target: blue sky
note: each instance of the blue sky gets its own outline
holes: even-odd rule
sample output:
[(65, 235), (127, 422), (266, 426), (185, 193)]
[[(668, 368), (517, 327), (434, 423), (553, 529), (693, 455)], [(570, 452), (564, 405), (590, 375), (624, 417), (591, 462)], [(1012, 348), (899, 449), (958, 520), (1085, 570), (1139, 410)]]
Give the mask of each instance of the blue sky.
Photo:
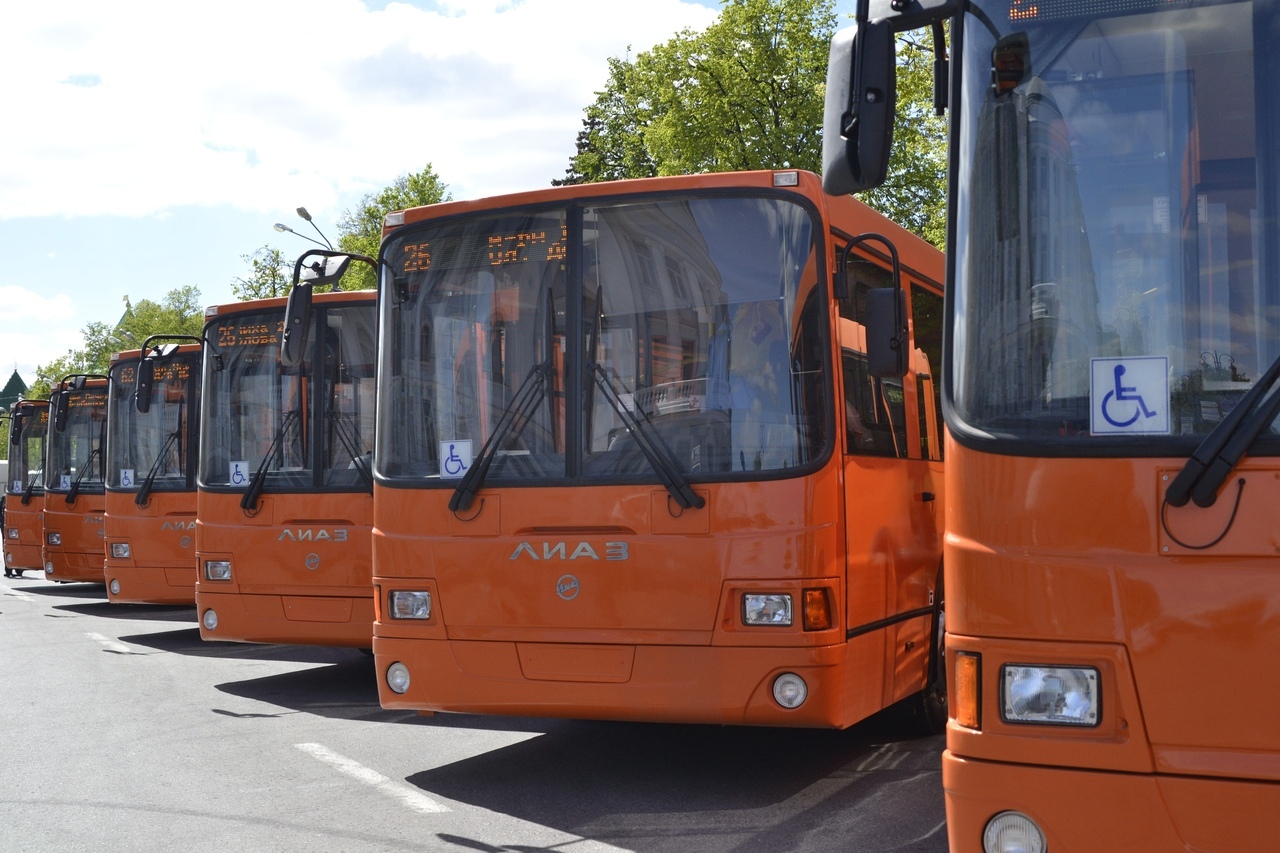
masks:
[(309, 243), (271, 229), (277, 220), (312, 234), (293, 210), (306, 205), (324, 233), (335, 237), (337, 219), (364, 196), (430, 163), (457, 200), (542, 187), (565, 171), (586, 106), (607, 80), (607, 58), (645, 50), (687, 27), (702, 29), (718, 14), (715, 0), (461, 0), (407, 3), (378, 0), (224, 0), (216, 4), (173, 3), (169, 0), (61, 0), (57, 3), (10, 4), (0, 19), (0, 107), (6, 119), (0, 146), (0, 385), (14, 368), (30, 383), (37, 367), (81, 345), (86, 324), (118, 320), (125, 300), (160, 299), (177, 287), (195, 284), (205, 305), (235, 300), (230, 283), (249, 272), (243, 257), (268, 244), (292, 257)]

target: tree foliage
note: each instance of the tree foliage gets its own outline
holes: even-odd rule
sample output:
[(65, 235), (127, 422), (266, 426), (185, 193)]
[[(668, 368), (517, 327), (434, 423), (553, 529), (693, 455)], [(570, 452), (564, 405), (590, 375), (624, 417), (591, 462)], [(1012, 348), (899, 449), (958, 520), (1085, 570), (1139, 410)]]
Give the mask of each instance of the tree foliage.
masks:
[[(453, 200), (447, 186), (434, 171), (429, 162), (422, 171), (401, 176), (380, 192), (367, 194), (355, 209), (345, 211), (338, 224), (339, 231), (338, 246), (341, 250), (376, 258), (381, 240), (384, 217), (389, 212)], [(351, 264), (339, 285), (342, 290), (372, 289), (376, 287), (375, 272), (365, 264)]]
[(48, 364), (37, 367), (36, 378), (26, 393), (28, 399), (47, 399), (54, 386), (65, 377), (74, 374), (106, 374), (110, 366), (110, 356), (116, 352), (139, 349), (150, 335), (202, 335), (204, 318), (199, 289), (194, 286), (183, 286), (170, 291), (159, 303), (145, 299), (135, 304), (124, 296), (125, 309), (120, 319), (114, 324), (97, 321), (90, 322), (83, 329), (83, 347), (71, 350)]
[(630, 60), (610, 59), (607, 85), (587, 109), (578, 152), (571, 160), (564, 183), (715, 171), (787, 168), (819, 169), (821, 124), (828, 45), (836, 23), (833, 0), (726, 0), (719, 19), (700, 34), (688, 29)]
[[(719, 20), (700, 33), (687, 30), (631, 59), (610, 58), (608, 80), (588, 107), (565, 177), (551, 182), (558, 185), (699, 172), (791, 168), (821, 171), (821, 133), (829, 43), (838, 23), (832, 0), (725, 0)], [(886, 184), (861, 196), (868, 204), (936, 245), (944, 244), (945, 168), (945, 120), (933, 115), (931, 37), (926, 33), (901, 35), (898, 44), (898, 102), (893, 156)]]
[(281, 250), (265, 244), (253, 253), (242, 255), (241, 259), (250, 265), (250, 272), (247, 278), (236, 278), (231, 284), (233, 295), (242, 301), (283, 296), (287, 294), (291, 285), (293, 262), (285, 258)]

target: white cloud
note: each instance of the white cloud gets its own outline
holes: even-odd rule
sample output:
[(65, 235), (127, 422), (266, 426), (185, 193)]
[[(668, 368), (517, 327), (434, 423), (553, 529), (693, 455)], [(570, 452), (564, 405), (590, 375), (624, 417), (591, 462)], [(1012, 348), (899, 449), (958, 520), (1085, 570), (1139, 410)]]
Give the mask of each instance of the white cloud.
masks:
[(76, 325), (75, 310), (72, 299), (66, 294), (42, 295), (27, 288), (11, 285), (0, 285), (0, 301), (5, 319), (3, 332), (0, 336), (0, 385), (6, 382), (15, 368), (27, 383), (34, 381), (36, 366), (50, 363), (70, 350), (83, 347), (82, 324)]
[(254, 211), (279, 211), (283, 200), (306, 198), (315, 210), (380, 187), (430, 162), (458, 198), (542, 187), (565, 171), (584, 108), (606, 81), (607, 58), (646, 49), (687, 26), (700, 28), (714, 19), (717, 10), (678, 0), (525, 0), (521, 2), (446, 2), (433, 12), (398, 2), (373, 12), (356, 0), (232, 0), (200, 6), (148, 0), (68, 0), (55, 4), (26, 4), (6, 12), (6, 50), (0, 54), (0, 94), (8, 120), (23, 131), (0, 136), (0, 220), (36, 216), (148, 215), (179, 205), (228, 204)]

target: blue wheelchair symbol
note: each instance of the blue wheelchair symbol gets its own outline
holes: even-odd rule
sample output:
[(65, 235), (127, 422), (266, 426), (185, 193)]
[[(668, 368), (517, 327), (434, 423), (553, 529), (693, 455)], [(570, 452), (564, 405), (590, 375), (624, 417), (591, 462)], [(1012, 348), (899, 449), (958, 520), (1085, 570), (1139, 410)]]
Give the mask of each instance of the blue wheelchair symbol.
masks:
[[(1141, 394), (1136, 393), (1136, 386), (1123, 386), (1122, 377), (1126, 370), (1124, 364), (1117, 364), (1114, 368), (1114, 377), (1115, 387), (1107, 393), (1102, 402), (1101, 413), (1108, 423), (1117, 428), (1128, 427), (1137, 421), (1140, 415), (1149, 418), (1155, 417), (1158, 413), (1148, 408)], [(1126, 418), (1122, 415), (1118, 418), (1112, 416), (1110, 409), (1112, 403), (1134, 403), (1131, 415)], [(1119, 409), (1123, 414), (1128, 414), (1128, 406)]]
[(245, 484), (247, 479), (245, 475), (244, 471), (239, 463), (233, 463), (230, 479), (231, 484), (236, 486)]
[(462, 472), (465, 466), (462, 459), (456, 454), (456, 445), (450, 442), (448, 455), (443, 461), (445, 473), (451, 476), (456, 476)]
[(133, 484), (131, 473), (127, 470), (121, 472), (121, 486), (125, 488), (131, 487)]

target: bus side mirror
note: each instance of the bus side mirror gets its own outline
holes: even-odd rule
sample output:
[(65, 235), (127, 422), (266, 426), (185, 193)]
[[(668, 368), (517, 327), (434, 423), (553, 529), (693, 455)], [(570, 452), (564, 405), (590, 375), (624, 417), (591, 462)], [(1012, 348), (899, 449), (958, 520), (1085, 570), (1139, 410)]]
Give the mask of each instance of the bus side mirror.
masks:
[(144, 414), (149, 411), (152, 388), (154, 381), (154, 366), (150, 359), (144, 358), (139, 362), (137, 377), (135, 385), (135, 407), (138, 412)]
[(831, 195), (844, 195), (876, 187), (883, 183), (888, 172), (896, 98), (896, 74), (893, 30), (886, 21), (872, 21), (843, 29), (834, 36), (830, 49), (825, 98), (822, 161), (824, 190)]
[(65, 430), (68, 413), (69, 393), (66, 391), (56, 391), (51, 397), (51, 403), (53, 422), (55, 431), (60, 433)]
[(295, 283), (290, 292), (286, 307), (280, 354), (280, 363), (287, 368), (297, 366), (304, 358), (311, 315), (313, 283), (309, 282)]
[(20, 444), (20, 436), (25, 418), (25, 414), (21, 413), (15, 413), (10, 419), (9, 443), (15, 447)]
[(875, 378), (901, 378), (906, 374), (908, 365), (908, 341), (906, 325), (906, 302), (904, 289), (898, 287), (869, 289), (866, 294), (866, 336), (868, 372)]

